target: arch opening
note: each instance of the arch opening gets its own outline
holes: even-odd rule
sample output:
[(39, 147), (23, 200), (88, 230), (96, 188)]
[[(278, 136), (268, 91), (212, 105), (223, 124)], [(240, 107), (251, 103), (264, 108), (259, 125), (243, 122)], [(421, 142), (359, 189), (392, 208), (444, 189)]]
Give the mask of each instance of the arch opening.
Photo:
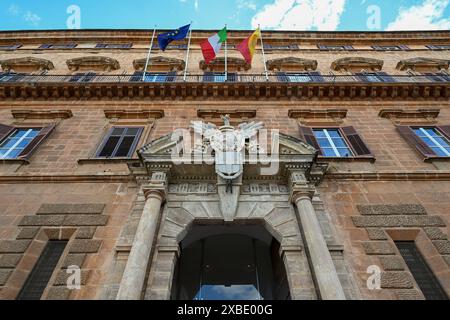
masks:
[(285, 267), (280, 255), (280, 243), (262, 226), (194, 226), (180, 243), (181, 255), (178, 261), (172, 287), (172, 299), (179, 300), (290, 300), (290, 292)]

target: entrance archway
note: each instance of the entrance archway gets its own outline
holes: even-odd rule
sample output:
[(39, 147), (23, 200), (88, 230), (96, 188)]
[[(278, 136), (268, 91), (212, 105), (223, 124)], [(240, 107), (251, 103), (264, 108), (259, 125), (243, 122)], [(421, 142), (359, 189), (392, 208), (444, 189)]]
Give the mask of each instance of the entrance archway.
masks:
[(177, 269), (172, 287), (172, 298), (178, 300), (285, 300), (290, 299), (289, 287), (283, 262), (280, 257), (279, 252), (280, 245), (276, 239), (261, 226), (194, 226), (180, 244), (181, 250), (181, 255), (177, 265)]

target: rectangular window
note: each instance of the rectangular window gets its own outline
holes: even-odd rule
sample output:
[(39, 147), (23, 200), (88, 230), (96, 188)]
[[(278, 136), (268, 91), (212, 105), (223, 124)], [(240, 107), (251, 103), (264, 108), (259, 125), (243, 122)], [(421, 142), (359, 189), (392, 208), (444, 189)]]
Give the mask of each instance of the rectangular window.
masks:
[(397, 242), (395, 243), (399, 251), (413, 276), (426, 299), (429, 300), (449, 300), (445, 292), (417, 248), (415, 242), (411, 241), (406, 242)]
[(132, 48), (133, 44), (131, 43), (127, 43), (129, 44), (97, 44), (96, 47), (98, 49), (128, 49)]
[(434, 82), (446, 82), (450, 81), (450, 75), (442, 73), (425, 73), (426, 78)]
[(237, 74), (235, 73), (228, 73), (226, 77), (224, 72), (205, 72), (203, 79), (204, 82), (216, 82), (218, 83), (227, 81), (232, 82), (238, 81), (237, 80)]
[(0, 144), (0, 159), (15, 159), (19, 157), (23, 152), (28, 145), (37, 137), (41, 129), (31, 128), (18, 128), (10, 135)]
[(17, 44), (15, 45), (0, 45), (0, 50), (9, 51), (18, 49), (23, 46), (21, 44)]
[(312, 80), (310, 75), (308, 74), (310, 73), (286, 73), (285, 75), (288, 82), (311, 82)]
[(96, 155), (97, 158), (130, 158), (133, 154), (138, 143), (143, 130), (143, 127), (112, 127), (105, 138), (98, 151)]
[(346, 141), (341, 134), (339, 129), (313, 129), (314, 135), (321, 150), (323, 155), (326, 157), (341, 157), (345, 158), (354, 156)]
[(404, 45), (384, 45), (382, 46), (372, 46), (373, 49), (379, 51), (406, 51), (411, 49), (408, 46)]
[(264, 49), (267, 50), (299, 50), (299, 46), (297, 44), (281, 45), (276, 45), (264, 44)]
[(39, 49), (72, 49), (78, 46), (76, 45), (78, 44), (44, 44), (40, 46)]
[(450, 50), (450, 45), (427, 45), (426, 47), (432, 50)]
[(157, 82), (155, 83), (162, 82), (166, 82), (167, 78), (167, 73), (151, 73), (147, 72), (145, 76), (145, 82)]
[(414, 132), (437, 156), (446, 157), (450, 157), (450, 143), (448, 139), (436, 128), (432, 127), (416, 127), (412, 128)]
[(30, 274), (17, 298), (19, 300), (39, 300), (47, 286), (54, 271), (64, 251), (68, 241), (49, 241), (43, 251), (39, 259)]
[(337, 46), (329, 45), (318, 45), (318, 47), (320, 50), (337, 51), (350, 51), (354, 50), (353, 46), (349, 45), (341, 45)]
[(86, 73), (78, 73), (71, 77), (69, 81), (70, 82), (90, 82), (94, 80), (96, 76), (96, 73), (90, 72)]

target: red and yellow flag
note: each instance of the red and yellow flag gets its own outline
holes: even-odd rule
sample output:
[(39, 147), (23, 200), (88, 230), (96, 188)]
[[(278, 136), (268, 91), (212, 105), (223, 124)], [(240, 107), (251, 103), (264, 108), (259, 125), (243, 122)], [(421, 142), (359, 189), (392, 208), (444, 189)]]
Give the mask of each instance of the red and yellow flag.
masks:
[(251, 64), (255, 51), (255, 50), (257, 43), (261, 36), (261, 32), (259, 28), (255, 30), (255, 31), (250, 37), (244, 40), (241, 44), (237, 46), (237, 50), (241, 52), (247, 63)]

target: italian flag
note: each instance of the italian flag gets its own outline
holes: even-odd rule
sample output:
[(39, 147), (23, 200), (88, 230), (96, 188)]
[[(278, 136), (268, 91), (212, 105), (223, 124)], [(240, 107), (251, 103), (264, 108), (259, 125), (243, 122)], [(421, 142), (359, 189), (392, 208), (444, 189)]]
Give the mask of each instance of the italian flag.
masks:
[(220, 52), (222, 45), (227, 39), (227, 31), (226, 27), (220, 31), (216, 34), (200, 44), (202, 51), (206, 64), (208, 64), (215, 59), (219, 52)]
[(242, 43), (237, 46), (237, 50), (240, 51), (243, 56), (248, 64), (251, 64), (255, 51), (256, 46), (258, 41), (261, 37), (261, 32), (259, 28), (249, 37), (249, 38), (245, 39)]

